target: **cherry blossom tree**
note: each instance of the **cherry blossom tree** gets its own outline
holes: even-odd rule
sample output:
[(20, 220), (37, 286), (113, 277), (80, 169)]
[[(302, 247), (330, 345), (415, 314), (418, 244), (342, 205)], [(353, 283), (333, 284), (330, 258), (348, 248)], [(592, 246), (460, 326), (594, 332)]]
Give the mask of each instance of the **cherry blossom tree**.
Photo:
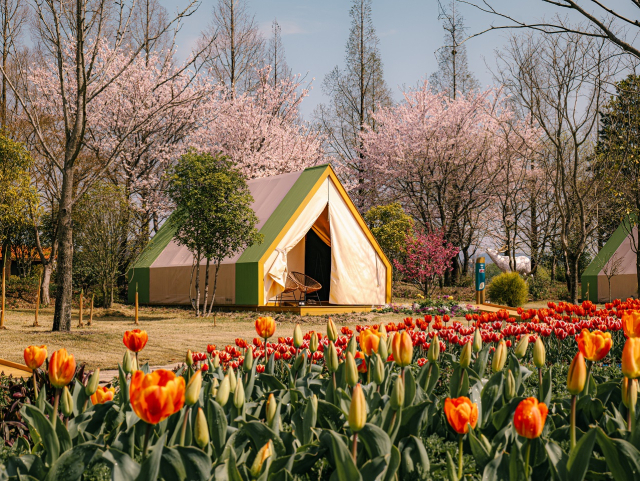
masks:
[[(443, 93), (434, 93), (425, 81), (421, 87), (404, 93), (404, 101), (396, 106), (380, 109), (373, 114), (377, 130), (368, 128), (363, 135), (363, 151), (368, 162), (367, 168), (369, 189), (391, 200), (398, 200), (427, 230), (432, 226), (441, 229), (446, 240), (464, 250), (465, 258), (469, 258), (468, 248), (478, 243), (479, 226), (483, 220), (483, 212), (492, 206), (495, 185), (503, 171), (503, 159), (507, 151), (512, 162), (523, 161), (530, 152), (529, 144), (535, 137), (535, 130), (526, 119), (519, 119), (500, 92), (492, 90), (451, 99)], [(455, 282), (460, 276), (460, 263), (456, 256), (450, 278)]]
[(255, 92), (232, 97), (224, 89), (211, 98), (205, 110), (208, 114), (201, 124), (201, 128), (194, 138), (192, 145), (201, 151), (221, 153), (233, 160), (248, 179), (275, 175), (299, 170), (321, 163), (325, 160), (322, 138), (318, 132), (300, 120), (299, 105), (308, 94), (309, 86), (303, 87), (300, 76), (283, 79), (275, 85), (269, 79), (269, 68), (260, 71), (260, 82)]
[[(43, 157), (51, 166), (57, 187), (57, 225), (56, 232), (58, 248), (57, 264), (59, 273), (53, 326), (53, 330), (70, 330), (71, 315), (73, 238), (72, 211), (80, 190), (94, 182), (109, 168), (108, 163), (116, 161), (117, 155), (110, 155), (106, 164), (93, 160), (93, 168), (79, 169), (86, 154), (86, 136), (92, 119), (101, 115), (108, 103), (108, 92), (113, 83), (127, 71), (144, 48), (145, 44), (130, 46), (131, 30), (135, 1), (110, 2), (106, 0), (78, 0), (72, 2), (44, 1), (34, 2), (33, 41), (38, 44), (43, 56), (41, 65), (35, 67), (20, 57), (14, 48), (15, 71), (8, 71), (0, 67), (19, 103), (27, 122), (33, 129), (33, 136)], [(146, 42), (147, 48), (184, 17), (192, 13), (197, 5), (196, 0), (189, 0), (173, 19), (167, 22)], [(137, 124), (122, 127), (133, 133)]]
[(394, 265), (407, 281), (412, 283), (422, 290), (426, 299), (430, 298), (437, 281), (452, 267), (452, 260), (459, 252), (459, 248), (446, 241), (443, 230), (434, 230), (430, 232), (419, 232), (412, 236), (406, 236), (406, 257), (403, 263), (394, 258)]

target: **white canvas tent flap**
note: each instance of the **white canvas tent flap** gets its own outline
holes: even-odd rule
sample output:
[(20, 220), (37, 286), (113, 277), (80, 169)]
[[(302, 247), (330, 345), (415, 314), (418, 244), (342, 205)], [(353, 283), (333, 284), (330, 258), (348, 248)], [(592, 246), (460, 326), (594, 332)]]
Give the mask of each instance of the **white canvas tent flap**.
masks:
[(334, 184), (330, 183), (329, 215), (331, 244), (331, 279), (329, 304), (384, 304), (386, 288), (386, 269), (377, 252)]
[(326, 207), (328, 200), (328, 187), (329, 179), (327, 179), (314, 195), (302, 212), (285, 234), (274, 251), (270, 256), (264, 266), (269, 266), (264, 282), (265, 296), (265, 303), (279, 295), (284, 289), (288, 273), (287, 264), (287, 255), (306, 235)]

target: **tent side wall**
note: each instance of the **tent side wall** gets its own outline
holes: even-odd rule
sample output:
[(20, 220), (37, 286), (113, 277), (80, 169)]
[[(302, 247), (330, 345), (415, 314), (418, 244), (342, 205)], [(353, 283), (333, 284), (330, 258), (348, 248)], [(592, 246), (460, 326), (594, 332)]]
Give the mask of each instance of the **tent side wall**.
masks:
[(246, 249), (236, 264), (236, 305), (264, 305), (264, 288), (263, 284), (264, 272), (264, 264), (269, 254), (275, 247), (313, 196), (326, 177), (326, 171), (331, 168), (325, 165), (305, 169), (264, 225), (260, 231), (264, 238), (262, 243), (254, 245)]
[(132, 304), (135, 300), (136, 283), (138, 288), (139, 302), (143, 304), (148, 304), (150, 299), (150, 267), (157, 258), (172, 240), (176, 232), (176, 228), (172, 221), (171, 217), (169, 217), (150, 241), (145, 249), (141, 253), (127, 273), (128, 283), (128, 301)]
[(600, 272), (607, 263), (616, 252), (626, 238), (632, 227), (628, 217), (626, 217), (593, 260), (585, 270), (581, 278), (582, 297), (584, 300), (588, 299), (594, 302), (598, 302), (598, 276)]

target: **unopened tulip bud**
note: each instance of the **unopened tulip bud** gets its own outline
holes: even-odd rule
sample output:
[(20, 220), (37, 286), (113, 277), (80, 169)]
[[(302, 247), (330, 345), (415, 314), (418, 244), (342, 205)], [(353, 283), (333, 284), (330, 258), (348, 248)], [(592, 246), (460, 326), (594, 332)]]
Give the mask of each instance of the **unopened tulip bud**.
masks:
[(230, 392), (230, 387), (229, 374), (226, 374), (221, 382), (216, 395), (216, 400), (220, 406), (224, 407), (227, 403), (229, 398)]
[(402, 408), (403, 404), (404, 404), (405, 392), (404, 384), (401, 377), (397, 376), (395, 380), (391, 395), (390, 401), (392, 410), (397, 411)]
[(331, 340), (325, 350), (325, 363), (327, 368), (330, 373), (336, 372), (339, 366), (339, 363), (337, 353), (335, 346)]
[(460, 356), (459, 363), (461, 368), (465, 369), (469, 367), (471, 360), (472, 348), (472, 344), (471, 342), (467, 342), (463, 348)]
[(242, 378), (239, 372), (236, 383), (236, 388), (234, 394), (234, 401), (233, 399), (234, 404), (237, 409), (241, 409), (245, 402), (245, 395)]
[(473, 351), (474, 353), (478, 353), (482, 348), (483, 343), (482, 341), (482, 337), (479, 329), (477, 327), (474, 333), (473, 347)]
[(229, 375), (229, 383), (230, 391), (231, 393), (235, 392), (237, 382), (236, 379), (236, 374), (233, 368), (234, 367), (229, 367), (229, 368), (227, 372)]
[(293, 334), (293, 344), (296, 349), (298, 349), (302, 346), (303, 342), (303, 337), (300, 325), (296, 323)]
[(123, 371), (127, 374), (131, 374), (135, 372), (132, 368), (132, 357), (130, 351), (127, 349), (124, 354), (123, 358), (122, 367)]
[(246, 372), (250, 372), (252, 368), (254, 359), (253, 356), (253, 346), (249, 346), (245, 351), (243, 366), (243, 370)]
[(355, 360), (351, 352), (347, 352), (345, 363), (345, 375), (347, 384), (351, 387), (355, 386), (358, 382), (358, 378), (359, 378), (358, 374), (357, 367)]
[(265, 406), (266, 414), (266, 419), (267, 425), (271, 427), (276, 414), (277, 403), (273, 394), (274, 393), (270, 393), (266, 403), (266, 408)]
[(132, 374), (139, 370), (138, 362), (136, 357), (134, 356), (136, 355), (131, 355), (131, 367), (132, 371), (131, 372)]
[(388, 336), (387, 335), (387, 331), (384, 325), (382, 324), (380, 324), (379, 329), (378, 331), (380, 332), (382, 339), (384, 339), (386, 340)]
[(379, 386), (384, 382), (385, 376), (385, 370), (384, 363), (382, 359), (379, 354), (376, 354), (374, 363), (373, 376), (373, 381)]
[(438, 360), (440, 352), (440, 346), (437, 334), (432, 340), (427, 353), (427, 357), (428, 361), (435, 364)]
[(198, 402), (200, 395), (201, 388), (202, 384), (202, 373), (199, 369), (191, 377), (187, 385), (185, 392), (185, 402), (188, 406), (192, 406)]
[(567, 390), (573, 395), (577, 395), (583, 391), (587, 377), (586, 365), (582, 353), (578, 352), (574, 358), (570, 366), (567, 378)]
[(205, 415), (203, 409), (199, 407), (197, 412), (194, 433), (195, 440), (199, 447), (202, 449), (209, 444), (210, 439), (209, 434), (209, 430), (207, 420)]
[(546, 350), (542, 340), (539, 336), (535, 342), (533, 352), (533, 361), (535, 366), (540, 369), (545, 365), (546, 355)]
[(218, 389), (219, 385), (219, 382), (217, 378), (213, 378), (210, 389), (210, 396), (214, 398), (217, 396)]
[(348, 419), (349, 426), (352, 432), (357, 433), (365, 426), (367, 415), (367, 407), (365, 398), (360, 384), (356, 384), (353, 389)]
[(327, 323), (327, 336), (330, 341), (335, 342), (337, 339), (337, 330), (335, 325), (332, 319), (330, 317)]
[(494, 353), (492, 361), (492, 371), (495, 373), (502, 371), (505, 365), (507, 357), (507, 349), (505, 341), (501, 340), (498, 345)]
[(257, 479), (260, 475), (262, 471), (263, 466), (266, 460), (272, 455), (271, 440), (269, 440), (258, 452), (251, 467), (250, 472), (253, 479)]
[(525, 334), (526, 335), (523, 335), (518, 343), (514, 352), (515, 356), (519, 359), (521, 359), (525, 357), (529, 342), (529, 336)]
[(92, 374), (87, 383), (85, 390), (85, 394), (90, 397), (97, 391), (99, 384), (99, 380), (100, 370), (98, 367)]
[(354, 334), (350, 339), (347, 345), (347, 351), (353, 355), (355, 357), (357, 350), (356, 336)]
[(310, 339), (309, 348), (312, 353), (316, 352), (318, 348), (318, 337), (316, 332), (312, 332)]
[(387, 344), (383, 337), (380, 342), (378, 348), (378, 353), (384, 363), (388, 358), (388, 353)]
[(386, 345), (387, 351), (388, 352), (392, 352), (392, 349), (393, 339), (396, 334), (396, 332), (392, 332), (392, 333), (387, 339)]
[(509, 401), (516, 396), (516, 384), (515, 379), (511, 370), (508, 370), (505, 386), (504, 395), (506, 400)]
[(217, 353), (213, 360), (212, 364), (214, 368), (214, 369), (218, 369), (218, 368), (220, 365), (220, 359), (218, 354)]
[(394, 362), (400, 367), (406, 367), (412, 363), (413, 355), (413, 340), (406, 330), (395, 334), (392, 341), (392, 353), (394, 358)]
[(638, 383), (637, 379), (631, 379), (623, 377), (621, 389), (622, 389), (622, 400), (624, 404), (628, 409), (630, 405), (631, 406), (635, 406), (637, 402)]
[(64, 386), (62, 390), (61, 397), (61, 411), (65, 417), (69, 418), (73, 413), (73, 405), (74, 407), (73, 399), (69, 390), (67, 386)]
[(193, 355), (191, 350), (188, 350), (186, 355), (185, 362), (186, 360), (186, 365), (190, 367), (192, 366), (194, 362), (193, 359)]

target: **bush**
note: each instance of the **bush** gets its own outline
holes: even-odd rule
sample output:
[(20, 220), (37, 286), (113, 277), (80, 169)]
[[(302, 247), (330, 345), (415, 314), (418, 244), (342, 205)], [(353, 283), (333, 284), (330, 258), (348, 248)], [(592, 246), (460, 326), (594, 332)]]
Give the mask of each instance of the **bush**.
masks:
[(508, 272), (496, 276), (488, 286), (487, 293), (490, 300), (495, 303), (504, 304), (510, 307), (517, 307), (523, 305), (528, 299), (528, 291), (527, 284), (517, 272)]
[(551, 280), (549, 272), (545, 268), (538, 266), (534, 275), (528, 279), (528, 285), (529, 293), (533, 300), (537, 301), (538, 300), (544, 299), (549, 297), (549, 288), (551, 284)]

